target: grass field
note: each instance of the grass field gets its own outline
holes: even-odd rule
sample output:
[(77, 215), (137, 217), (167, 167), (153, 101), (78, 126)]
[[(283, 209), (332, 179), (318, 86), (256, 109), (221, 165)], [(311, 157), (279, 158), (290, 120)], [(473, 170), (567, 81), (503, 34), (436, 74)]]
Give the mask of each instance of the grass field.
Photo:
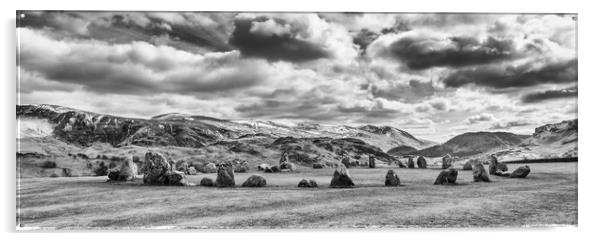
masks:
[[(404, 187), (384, 187), (384, 178), (388, 168), (364, 169), (349, 169), (357, 187), (349, 189), (327, 189), (333, 169), (301, 169), (295, 173), (261, 173), (267, 180), (268, 188), (230, 188), (146, 186), (139, 181), (132, 183), (106, 183), (106, 177), (39, 178), (22, 178), (18, 184), (17, 222), (21, 227), (32, 228), (86, 229), (95, 228), (112, 229), (172, 227), (183, 228), (310, 228), (389, 227), (463, 227), (536, 226), (560, 224), (577, 225), (577, 163), (539, 163), (530, 165), (532, 172), (526, 179), (514, 179), (492, 176), (493, 183), (473, 183), (471, 171), (459, 171), (457, 186), (438, 186), (432, 185), (440, 170), (434, 169), (408, 169), (392, 168), (399, 174)], [(320, 187), (316, 189), (302, 189), (295, 186), (303, 176), (315, 179)], [(239, 187), (248, 176), (256, 173), (236, 173), (236, 183)], [(196, 185), (204, 175), (215, 179), (215, 174), (188, 176)], [(513, 170), (520, 165), (510, 164), (508, 169)]]

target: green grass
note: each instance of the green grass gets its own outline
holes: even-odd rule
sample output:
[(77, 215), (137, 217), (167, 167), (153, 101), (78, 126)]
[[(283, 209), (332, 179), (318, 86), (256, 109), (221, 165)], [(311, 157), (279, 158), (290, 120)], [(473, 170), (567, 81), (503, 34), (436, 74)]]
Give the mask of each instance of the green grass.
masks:
[[(384, 178), (388, 168), (364, 169), (349, 169), (357, 187), (349, 189), (327, 189), (333, 169), (302, 169), (294, 173), (259, 174), (267, 179), (268, 186), (264, 188), (245, 188), (239, 187), (248, 176), (258, 173), (236, 173), (237, 188), (230, 188), (145, 186), (139, 181), (132, 183), (106, 183), (106, 177), (45, 178), (23, 178), (18, 185), (17, 222), (24, 227), (59, 228), (107, 228), (114, 229), (168, 226), (184, 228), (299, 228), (358, 227), (484, 227), (568, 224), (577, 225), (577, 163), (547, 163), (543, 164), (530, 164), (532, 172), (526, 179), (511, 179), (493, 176), (493, 183), (473, 183), (471, 171), (459, 171), (458, 186), (436, 186), (432, 184), (440, 170), (434, 169), (403, 169), (392, 167), (402, 179), (403, 187), (384, 187)], [(295, 186), (303, 176), (315, 179), (320, 187), (316, 189), (300, 189)], [(206, 176), (215, 179), (215, 173), (189, 176), (190, 181), (198, 184), (201, 178)], [(520, 165), (510, 164), (508, 168), (512, 170)]]

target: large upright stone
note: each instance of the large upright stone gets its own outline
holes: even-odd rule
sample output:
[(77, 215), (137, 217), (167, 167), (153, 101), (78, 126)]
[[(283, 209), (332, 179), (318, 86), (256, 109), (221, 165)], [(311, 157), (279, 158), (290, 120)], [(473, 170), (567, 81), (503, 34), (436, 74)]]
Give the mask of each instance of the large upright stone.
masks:
[(339, 165), (335, 170), (333, 174), (333, 178), (331, 180), (330, 187), (352, 187), (355, 185), (354, 184), (348, 172), (347, 168), (343, 165)]
[(511, 173), (509, 177), (512, 178), (525, 178), (530, 172), (530, 167), (527, 165), (520, 167), (515, 170)]
[(150, 151), (146, 153), (145, 158), (143, 182), (146, 184), (155, 185), (175, 185), (180, 186), (189, 185), (188, 181), (187, 181), (183, 172), (175, 171), (171, 164), (167, 161), (165, 157), (159, 153)]
[(281, 157), (279, 161), (279, 164), (286, 163), (284, 162), (289, 162), (289, 155), (288, 151), (284, 150), (286, 151), (284, 151), (281, 153)]
[(452, 168), (448, 168), (448, 169), (441, 171), (436, 180), (434, 184), (437, 185), (442, 185), (455, 184), (457, 178), (458, 172), (456, 169)]
[(442, 157), (442, 169), (447, 169), (452, 166), (452, 158), (450, 154), (446, 154), (446, 155)]
[(415, 164), (414, 163), (413, 158), (411, 155), (408, 159), (407, 167), (410, 168), (415, 168)]
[(143, 183), (147, 184), (156, 185), (165, 185), (167, 178), (166, 174), (171, 170), (171, 166), (165, 157), (161, 154), (157, 152), (153, 152), (149, 151), (145, 155)]
[(494, 174), (497, 170), (498, 161), (497, 157), (493, 154), (489, 156), (489, 174)]
[(233, 164), (221, 162), (217, 167), (217, 176), (215, 184), (218, 187), (233, 187), (235, 184), (234, 174), (232, 165)]
[(490, 182), (490, 179), (488, 174), (486, 170), (482, 164), (480, 163), (478, 163), (474, 165), (473, 170), (473, 178), (474, 182)]
[(385, 178), (385, 186), (400, 186), (401, 184), (400, 178), (398, 176), (395, 172), (394, 170), (388, 170), (388, 171)]
[(342, 159), (341, 163), (347, 168), (349, 168), (351, 166), (349, 157), (345, 156), (343, 156)]
[(369, 156), (369, 168), (374, 168), (376, 167), (375, 160), (375, 156), (371, 154)]
[(417, 160), (417, 164), (418, 168), (427, 168), (427, 164), (426, 160), (423, 156), (419, 156)]

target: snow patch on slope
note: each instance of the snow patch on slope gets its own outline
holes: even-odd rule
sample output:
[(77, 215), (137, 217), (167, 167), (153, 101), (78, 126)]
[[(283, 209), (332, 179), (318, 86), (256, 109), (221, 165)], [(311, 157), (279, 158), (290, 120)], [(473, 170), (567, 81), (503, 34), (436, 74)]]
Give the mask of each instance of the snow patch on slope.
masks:
[(22, 139), (20, 138), (37, 137), (42, 137), (51, 136), (53, 132), (55, 126), (46, 119), (36, 118), (17, 118), (17, 138)]

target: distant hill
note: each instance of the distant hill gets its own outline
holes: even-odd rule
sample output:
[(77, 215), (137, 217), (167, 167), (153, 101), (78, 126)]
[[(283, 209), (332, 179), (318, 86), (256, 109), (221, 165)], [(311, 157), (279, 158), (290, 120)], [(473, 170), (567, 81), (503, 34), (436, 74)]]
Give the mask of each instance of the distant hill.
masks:
[(571, 158), (578, 157), (578, 119), (568, 120), (556, 123), (548, 124), (535, 128), (534, 133), (523, 141), (519, 146), (510, 148), (496, 152), (500, 159), (507, 161), (526, 159), (559, 158)]
[(422, 155), (428, 157), (439, 157), (446, 154), (450, 154), (461, 157), (474, 155), (497, 150), (505, 149), (519, 145), (530, 136), (521, 135), (505, 132), (469, 132), (456, 136), (442, 144), (419, 150), (412, 152), (408, 152), (403, 154)]
[(161, 146), (202, 147), (218, 142), (235, 140), (243, 137), (258, 136), (277, 138), (281, 137), (310, 138), (320, 137), (341, 138), (355, 138), (385, 150), (401, 145), (405, 145), (416, 149), (425, 148), (433, 143), (418, 139), (409, 133), (393, 127), (368, 125), (359, 127), (354, 127), (343, 125), (325, 125), (314, 123), (303, 123), (296, 125), (287, 125), (269, 121), (241, 120), (227, 120), (204, 116), (173, 113), (158, 115), (148, 119), (130, 118), (101, 114), (53, 105), (18, 105), (16, 109), (17, 115), (21, 120), (28, 119), (28, 121), (22, 121), (20, 133), (25, 136), (39, 135), (38, 133), (47, 133), (67, 142), (84, 146), (88, 146), (95, 142), (106, 143), (116, 146), (136, 145), (141, 146)]
[(412, 153), (417, 151), (417, 149), (413, 147), (405, 145), (401, 145), (390, 149), (387, 151), (388, 154), (401, 157), (407, 154)]

